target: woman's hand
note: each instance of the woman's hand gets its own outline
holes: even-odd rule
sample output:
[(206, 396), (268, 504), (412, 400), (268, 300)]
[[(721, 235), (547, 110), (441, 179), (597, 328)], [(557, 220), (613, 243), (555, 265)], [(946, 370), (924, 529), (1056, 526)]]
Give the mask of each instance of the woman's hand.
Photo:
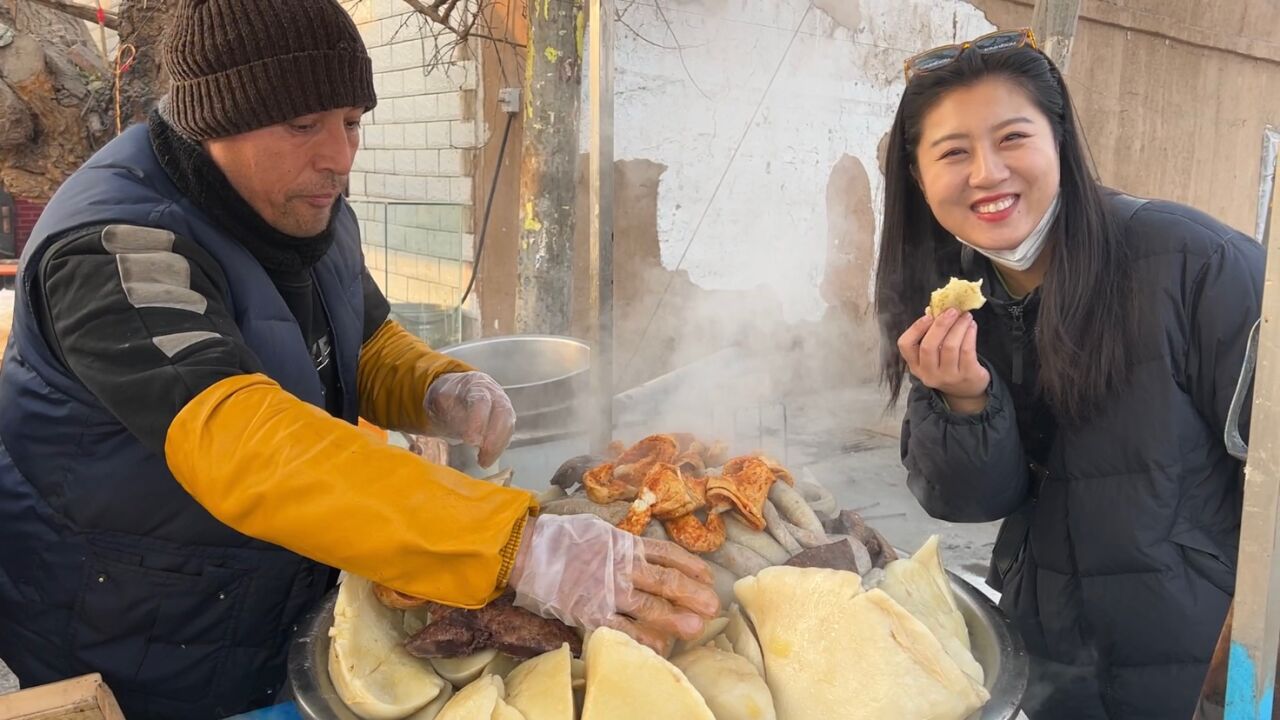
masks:
[(977, 324), (971, 314), (951, 309), (936, 318), (924, 316), (911, 325), (898, 339), (898, 348), (911, 373), (926, 386), (941, 393), (952, 411), (961, 414), (977, 414), (985, 408), (988, 388), (991, 380), (989, 371), (978, 361), (976, 350)]

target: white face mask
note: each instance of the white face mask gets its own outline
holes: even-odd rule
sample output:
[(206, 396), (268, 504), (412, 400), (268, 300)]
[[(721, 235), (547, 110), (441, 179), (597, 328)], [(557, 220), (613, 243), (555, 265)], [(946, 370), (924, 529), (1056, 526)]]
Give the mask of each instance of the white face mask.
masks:
[(1060, 193), (1056, 195), (1040, 221), (1027, 238), (1014, 248), (1006, 250), (989, 250), (978, 247), (958, 237), (958, 241), (987, 257), (992, 261), (1006, 268), (1017, 271), (1025, 271), (1034, 263), (1041, 253), (1051, 227), (1058, 214)]

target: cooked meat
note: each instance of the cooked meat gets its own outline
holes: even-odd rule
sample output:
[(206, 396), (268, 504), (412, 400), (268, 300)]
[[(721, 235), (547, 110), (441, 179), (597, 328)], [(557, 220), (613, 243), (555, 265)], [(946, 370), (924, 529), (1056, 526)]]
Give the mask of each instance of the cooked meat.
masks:
[(582, 483), (584, 474), (589, 470), (604, 463), (604, 460), (596, 456), (587, 454), (574, 457), (564, 462), (557, 470), (550, 481), (551, 485), (560, 487), (568, 493), (572, 492), (573, 488)]
[(467, 619), (455, 614), (449, 614), (429, 624), (407, 641), (405, 647), (414, 656), (429, 658), (450, 658), (467, 656), (485, 648), (480, 645), (476, 632)]
[(709, 477), (707, 488), (707, 501), (714, 507), (731, 507), (736, 509), (747, 524), (757, 531), (764, 531), (766, 523), (763, 513), (763, 505), (775, 480), (775, 474), (763, 457), (746, 456), (729, 460), (724, 466), (722, 475)]
[(843, 539), (836, 542), (804, 550), (790, 558), (784, 565), (795, 567), (816, 568), (825, 568), (858, 572), (856, 555), (851, 545)]
[(882, 569), (890, 563), (899, 558), (891, 543), (878, 531), (866, 524), (862, 517), (854, 510), (843, 510), (832, 524), (831, 531), (837, 534), (847, 534), (862, 542), (872, 557), (874, 566)]
[(709, 553), (718, 549), (725, 543), (727, 530), (723, 519), (719, 513), (707, 512), (707, 521), (703, 521), (695, 514), (687, 514), (676, 518), (663, 521), (663, 525), (673, 541), (693, 553)]
[(405, 648), (414, 656), (446, 658), (467, 656), (486, 649), (496, 649), (514, 657), (529, 658), (554, 650), (567, 642), (576, 656), (581, 654), (581, 638), (576, 631), (558, 620), (543, 618), (529, 611), (513, 606), (513, 595), (507, 594), (476, 610), (463, 610), (435, 604), (430, 605), (430, 622), (406, 642)]
[(617, 480), (638, 489), (652, 466), (657, 463), (671, 463), (678, 454), (679, 447), (677, 441), (669, 435), (651, 435), (639, 441), (614, 461), (614, 475)]

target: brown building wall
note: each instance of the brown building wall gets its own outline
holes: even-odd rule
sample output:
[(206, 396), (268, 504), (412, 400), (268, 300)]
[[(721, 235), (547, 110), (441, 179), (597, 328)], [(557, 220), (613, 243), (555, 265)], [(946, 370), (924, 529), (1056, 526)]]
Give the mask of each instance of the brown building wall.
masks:
[[(503, 133), (508, 117), (499, 107), (499, 91), (506, 87), (520, 87), (523, 83), (523, 49), (508, 43), (480, 41), (481, 88), (477, 115), (481, 118), (481, 147), (477, 155), (475, 178), (474, 229), (478, 243), (495, 172), (498, 176), (474, 294), (478, 293), (483, 336), (514, 334), (517, 245), (519, 233), (519, 181), (523, 132), (523, 112), (514, 115), (499, 171), (498, 165)], [(527, 39), (527, 20), (523, 0), (493, 0), (489, 5), (489, 27), (495, 37), (505, 38), (522, 45)]]
[[(1084, 0), (1067, 76), (1099, 174), (1104, 183), (1143, 196), (1164, 198), (1193, 205), (1252, 235), (1255, 227), (1263, 134), (1266, 125), (1280, 126), (1280, 5), (1262, 0)], [(1029, 25), (1033, 3), (1028, 0), (976, 0), (974, 4), (1001, 28)]]

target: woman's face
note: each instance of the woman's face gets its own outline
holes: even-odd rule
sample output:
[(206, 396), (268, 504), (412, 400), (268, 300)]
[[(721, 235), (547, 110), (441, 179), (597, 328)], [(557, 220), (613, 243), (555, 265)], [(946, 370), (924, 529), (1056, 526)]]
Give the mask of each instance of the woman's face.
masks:
[(990, 78), (971, 86), (950, 90), (924, 115), (920, 142), (915, 156), (917, 178), (934, 216), (947, 231), (973, 245), (986, 250), (1008, 250), (1017, 247), (1034, 230), (1057, 194), (1060, 180), (1060, 166), (1057, 146), (1049, 121), (1022, 88), (1006, 79)]

